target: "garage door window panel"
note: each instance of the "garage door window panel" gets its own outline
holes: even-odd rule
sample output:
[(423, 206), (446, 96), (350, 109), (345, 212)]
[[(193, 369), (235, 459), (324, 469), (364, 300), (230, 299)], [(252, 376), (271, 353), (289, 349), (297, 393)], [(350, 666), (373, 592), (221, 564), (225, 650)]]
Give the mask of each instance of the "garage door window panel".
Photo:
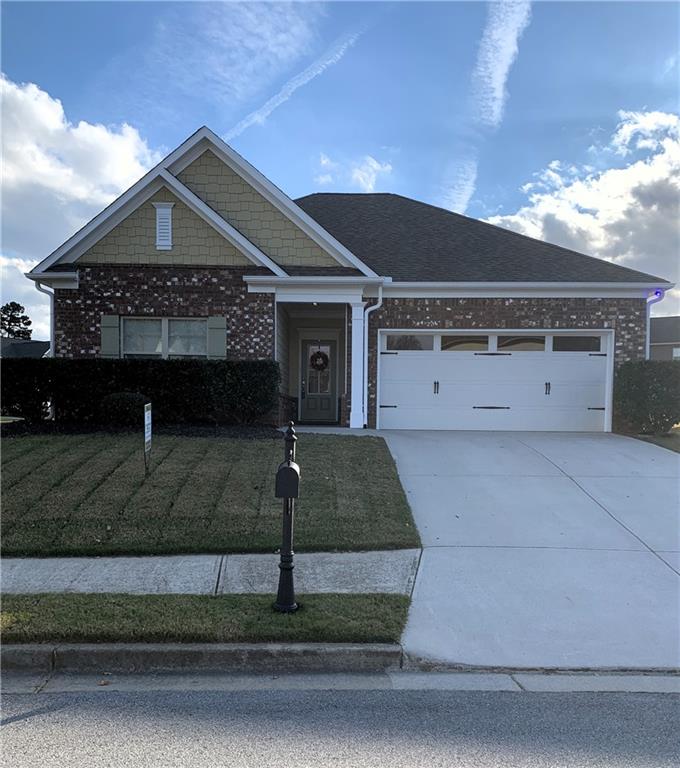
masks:
[(446, 351), (463, 352), (467, 351), (476, 352), (485, 352), (489, 350), (489, 337), (485, 335), (479, 335), (469, 334), (467, 335), (442, 335), (441, 340), (441, 350)]
[(386, 349), (389, 351), (432, 351), (434, 348), (434, 335), (426, 334), (393, 334), (386, 337)]
[(601, 340), (599, 336), (556, 335), (553, 338), (553, 352), (601, 352)]
[(535, 351), (542, 352), (546, 351), (546, 336), (512, 335), (498, 336), (498, 350), (508, 351), (512, 352), (517, 351)]

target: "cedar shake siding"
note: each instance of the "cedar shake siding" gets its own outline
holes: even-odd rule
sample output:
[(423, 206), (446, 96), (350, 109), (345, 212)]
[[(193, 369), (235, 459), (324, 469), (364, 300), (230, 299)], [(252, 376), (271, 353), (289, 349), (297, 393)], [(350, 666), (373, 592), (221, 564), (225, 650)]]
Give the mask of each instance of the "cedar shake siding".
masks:
[[(164, 187), (128, 216), (80, 257), (76, 265), (91, 264), (146, 264), (153, 265), (170, 264), (196, 266), (246, 266), (252, 263), (207, 223)], [(172, 213), (172, 250), (158, 250), (156, 246), (156, 212), (153, 202), (174, 202)]]
[(528, 298), (392, 299), (386, 298), (382, 307), (369, 315), (368, 396), (368, 426), (376, 427), (376, 396), (377, 364), (376, 345), (378, 329), (488, 329), (602, 329), (613, 328), (615, 332), (615, 366), (629, 360), (645, 359), (646, 300), (640, 299), (606, 298)]
[(206, 150), (203, 154), (177, 175), (178, 179), (196, 195), (278, 264), (282, 266), (323, 267), (337, 267), (338, 263), (290, 220), (210, 151)]
[(80, 284), (78, 289), (56, 289), (54, 302), (56, 349), (57, 357), (79, 358), (100, 356), (100, 324), (102, 315), (153, 317), (194, 317), (225, 316), (227, 325), (227, 359), (265, 359), (274, 357), (274, 298), (272, 294), (249, 294), (242, 275), (265, 271), (252, 267), (241, 268), (191, 267), (105, 266), (79, 267)]

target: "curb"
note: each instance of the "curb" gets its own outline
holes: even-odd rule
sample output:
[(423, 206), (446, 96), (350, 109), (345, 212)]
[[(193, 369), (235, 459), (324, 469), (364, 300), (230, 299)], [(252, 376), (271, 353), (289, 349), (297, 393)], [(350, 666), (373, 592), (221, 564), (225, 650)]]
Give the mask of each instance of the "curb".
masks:
[(201, 644), (160, 643), (156, 644), (101, 644), (25, 644), (3, 645), (0, 654), (0, 665), (3, 672), (12, 671), (94, 673), (106, 671), (124, 673), (208, 671), (232, 673), (303, 673), (322, 672), (371, 673), (400, 669), (403, 649), (398, 645), (386, 644)]

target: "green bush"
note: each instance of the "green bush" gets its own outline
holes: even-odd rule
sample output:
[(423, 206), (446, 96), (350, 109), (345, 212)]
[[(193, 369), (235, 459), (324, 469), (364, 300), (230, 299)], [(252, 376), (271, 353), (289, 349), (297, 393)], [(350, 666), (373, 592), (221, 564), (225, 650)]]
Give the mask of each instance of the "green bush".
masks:
[(105, 395), (100, 406), (100, 423), (107, 423), (116, 426), (138, 426), (143, 423), (144, 407), (149, 400), (147, 396), (137, 392), (118, 392)]
[(154, 422), (158, 424), (249, 423), (265, 419), (277, 404), (279, 380), (279, 365), (273, 360), (251, 361), (231, 361), (128, 359), (119, 360), (91, 359), (24, 359), (8, 359), (3, 362), (2, 379), (2, 412), (36, 421), (46, 417), (46, 403), (53, 404), (55, 419), (61, 423), (84, 425), (106, 425), (110, 421), (102, 406), (105, 398), (116, 393), (144, 393), (153, 405)]
[(680, 422), (680, 361), (658, 361), (648, 360), (627, 362), (618, 367), (615, 380), (614, 407), (616, 425), (619, 430), (645, 434), (663, 434), (668, 432), (674, 424)]

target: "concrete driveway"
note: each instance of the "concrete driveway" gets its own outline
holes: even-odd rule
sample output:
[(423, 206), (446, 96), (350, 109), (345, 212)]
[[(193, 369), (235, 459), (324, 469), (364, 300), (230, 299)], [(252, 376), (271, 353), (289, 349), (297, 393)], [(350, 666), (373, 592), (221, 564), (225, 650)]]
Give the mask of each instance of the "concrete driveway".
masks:
[(680, 668), (680, 456), (657, 446), (617, 435), (566, 433), (511, 433), (394, 431), (383, 432), (396, 461), (424, 546), (403, 643), (409, 656), (446, 664), (518, 667)]

